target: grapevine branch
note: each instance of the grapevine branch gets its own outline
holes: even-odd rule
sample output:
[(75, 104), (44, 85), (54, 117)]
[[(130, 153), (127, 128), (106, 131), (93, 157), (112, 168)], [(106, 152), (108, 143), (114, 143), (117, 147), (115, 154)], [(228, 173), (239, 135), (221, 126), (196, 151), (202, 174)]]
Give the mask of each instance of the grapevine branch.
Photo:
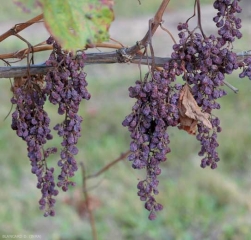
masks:
[[(121, 63), (121, 54), (115, 51), (114, 52), (98, 53), (94, 53), (86, 54), (85, 64), (87, 65), (96, 64), (104, 64)], [(0, 67), (0, 78), (9, 78), (26, 76), (27, 74), (27, 67), (26, 65), (24, 66), (2, 67)], [(31, 65), (30, 68), (30, 73), (31, 75), (40, 74), (45, 74), (52, 69), (54, 68), (50, 66), (46, 66), (45, 64), (41, 64), (39, 65)], [(148, 60), (146, 56), (136, 56), (129, 62), (137, 64), (140, 63), (144, 65), (146, 65), (151, 64), (152, 60), (149, 56)], [(161, 67), (171, 58), (166, 58), (156, 57), (154, 58), (155, 64), (155, 66)]]
[[(87, 65), (98, 64), (106, 64), (121, 63), (121, 57), (120, 52), (116, 51), (112, 51), (114, 52), (94, 53), (90, 53), (86, 54), (85, 64)], [(9, 78), (26, 76), (27, 74), (27, 66), (15, 66), (11, 67), (7, 66), (9, 67), (0, 67), (0, 78)], [(54, 67), (48, 66), (47, 67), (44, 63), (39, 65), (31, 65), (30, 68), (30, 73), (31, 75), (40, 74), (45, 74), (53, 68)], [(152, 63), (152, 59), (151, 57), (135, 55), (130, 61), (131, 63), (138, 64), (147, 65)], [(166, 58), (158, 57), (154, 57), (155, 66), (158, 67), (163, 67), (166, 62), (170, 61), (171, 58), (167, 57)], [(243, 61), (243, 59), (248, 57), (251, 56), (251, 52), (249, 51), (246, 51), (242, 52), (236, 53), (240, 61)]]

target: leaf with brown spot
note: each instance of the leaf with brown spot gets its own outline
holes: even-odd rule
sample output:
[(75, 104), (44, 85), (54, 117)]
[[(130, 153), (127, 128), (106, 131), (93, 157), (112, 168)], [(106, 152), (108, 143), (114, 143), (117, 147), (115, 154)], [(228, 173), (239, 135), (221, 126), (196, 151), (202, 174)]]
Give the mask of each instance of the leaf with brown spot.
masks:
[(109, 33), (108, 33), (111, 23), (114, 19), (113, 5), (113, 1), (109, 0), (47, 0), (43, 0), (42, 2), (45, 25), (47, 29), (51, 34), (64, 49), (71, 50), (83, 49), (87, 44), (101, 43), (109, 40)]
[(195, 134), (196, 130), (197, 122), (200, 121), (204, 124), (207, 128), (212, 129), (212, 125), (210, 121), (209, 120), (210, 114), (206, 113), (203, 113), (194, 98), (191, 92), (189, 85), (185, 84), (181, 90), (179, 99), (178, 106), (180, 118), (180, 124), (179, 129), (182, 129), (186, 131), (191, 134)]

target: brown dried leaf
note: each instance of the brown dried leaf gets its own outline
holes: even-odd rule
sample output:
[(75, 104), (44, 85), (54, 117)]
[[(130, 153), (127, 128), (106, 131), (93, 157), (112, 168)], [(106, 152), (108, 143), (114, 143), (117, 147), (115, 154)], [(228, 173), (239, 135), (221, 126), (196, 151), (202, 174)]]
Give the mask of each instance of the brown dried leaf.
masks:
[(178, 105), (180, 117), (180, 124), (179, 128), (184, 130), (191, 134), (195, 134), (196, 130), (197, 122), (200, 121), (204, 124), (207, 128), (212, 129), (212, 126), (210, 121), (209, 120), (210, 115), (207, 113), (203, 113), (194, 98), (191, 92), (189, 85), (185, 84), (182, 89), (180, 93), (179, 101)]
[(11, 86), (11, 91), (15, 93), (16, 89), (22, 87), (28, 80), (32, 82), (33, 86), (34, 87), (36, 91), (40, 91), (45, 88), (45, 76), (40, 74), (35, 74), (37, 75), (28, 76), (30, 77), (25, 76), (21, 77), (14, 77), (14, 82), (12, 88)]
[(187, 117), (181, 117), (180, 115), (180, 126), (178, 128), (186, 131), (190, 134), (191, 134), (195, 135), (196, 134), (197, 126), (197, 120), (194, 120)]

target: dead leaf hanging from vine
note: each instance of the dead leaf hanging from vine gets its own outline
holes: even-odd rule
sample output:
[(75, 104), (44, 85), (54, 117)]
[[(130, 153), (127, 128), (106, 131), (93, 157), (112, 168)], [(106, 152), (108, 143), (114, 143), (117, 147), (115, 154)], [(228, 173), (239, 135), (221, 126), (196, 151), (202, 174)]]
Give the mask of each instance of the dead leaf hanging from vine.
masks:
[(194, 134), (196, 133), (197, 125), (198, 121), (201, 121), (207, 128), (212, 129), (212, 125), (210, 121), (209, 120), (210, 115), (207, 113), (203, 113), (191, 93), (189, 85), (185, 84), (181, 90), (179, 99), (178, 106), (180, 118), (180, 124), (179, 129), (182, 129), (186, 131), (190, 134)]

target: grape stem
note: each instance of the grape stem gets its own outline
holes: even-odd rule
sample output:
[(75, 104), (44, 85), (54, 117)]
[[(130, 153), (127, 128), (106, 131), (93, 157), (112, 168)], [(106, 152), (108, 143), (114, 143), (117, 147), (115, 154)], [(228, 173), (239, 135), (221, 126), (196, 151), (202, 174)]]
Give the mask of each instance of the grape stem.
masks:
[(239, 90), (226, 81), (224, 80), (223, 79), (223, 83), (232, 90), (235, 91), (233, 92), (237, 94)]
[[(18, 34), (13, 35), (15, 36), (24, 42), (28, 45), (28, 49), (27, 47), (28, 50), (26, 55), (27, 61), (27, 76), (30, 76), (30, 72), (29, 71), (30, 67), (30, 63), (34, 64), (33, 48), (33, 46), (25, 39)], [(32, 54), (31, 59), (29, 59), (29, 55), (30, 53)]]
[(123, 153), (116, 159), (111, 162), (102, 168), (102, 169), (95, 173), (87, 176), (86, 179), (88, 179), (96, 177), (100, 175), (106, 171), (111, 167), (117, 163), (118, 162), (125, 159), (129, 154), (130, 152), (130, 150), (126, 151), (128, 152)]
[(206, 36), (205, 34), (204, 34), (201, 22), (201, 13), (200, 0), (195, 0), (194, 5), (194, 12), (192, 16), (186, 20), (186, 22), (187, 24), (190, 20), (191, 19), (196, 16), (196, 8), (197, 6), (198, 20), (197, 27), (194, 27), (196, 28), (192, 31), (194, 31), (198, 28), (199, 28), (205, 40)]
[(165, 10), (170, 1), (171, 0), (163, 0), (159, 8), (156, 13), (150, 26), (149, 29), (141, 41), (139, 41), (133, 46), (129, 48), (128, 48), (126, 53), (133, 56), (134, 55), (139, 51), (147, 46), (149, 42), (149, 40), (154, 34), (162, 21), (162, 18)]
[(204, 34), (201, 22), (201, 13), (200, 0), (196, 0), (197, 7), (198, 17), (198, 26), (205, 40), (206, 36), (205, 34)]
[(160, 28), (164, 31), (168, 33), (168, 34), (171, 38), (174, 43), (174, 44), (178, 44), (177, 43), (170, 31), (164, 27), (163, 26), (161, 22), (160, 24)]

